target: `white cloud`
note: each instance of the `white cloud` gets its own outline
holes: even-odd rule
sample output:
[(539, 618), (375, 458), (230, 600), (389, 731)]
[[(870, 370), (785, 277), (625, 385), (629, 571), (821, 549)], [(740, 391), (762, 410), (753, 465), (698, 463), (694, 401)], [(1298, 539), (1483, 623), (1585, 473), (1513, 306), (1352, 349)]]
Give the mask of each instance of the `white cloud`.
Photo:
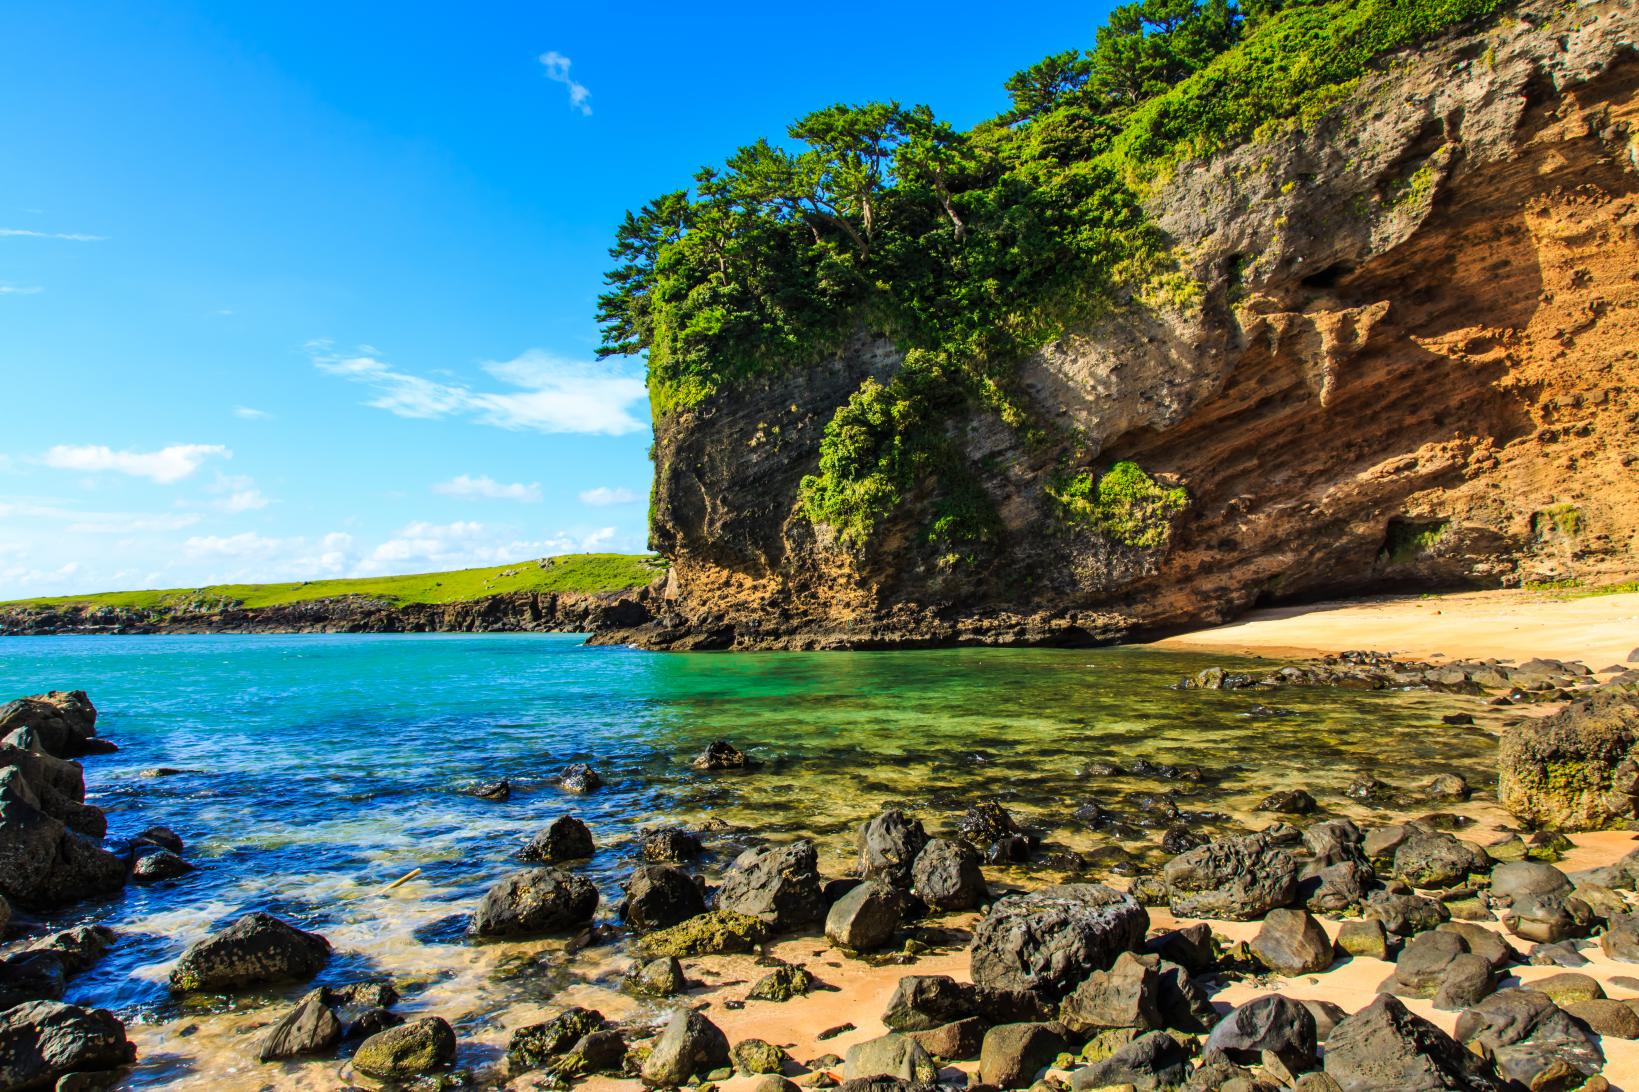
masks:
[(617, 528), (607, 527), (580, 534), (560, 532), (538, 539), (510, 538), (480, 522), (466, 521), (438, 524), (419, 521), (406, 525), (363, 557), (353, 571), (356, 576), (467, 568), (517, 562), (540, 557), (594, 550), (615, 540)]
[(216, 503), (215, 508), (226, 513), (238, 513), (265, 508), (270, 503), (269, 499), (257, 489), (235, 491)]
[(433, 380), (395, 370), (366, 346), (353, 356), (336, 353), (324, 342), (309, 343), (315, 365), (326, 373), (373, 386), (377, 394), (366, 403), (402, 417), (429, 419), (464, 416), (482, 423), (512, 430), (620, 435), (641, 430), (646, 426), (632, 411), (647, 399), (643, 380), (631, 370), (618, 366), (567, 361), (538, 350), (529, 350), (510, 361), (485, 363), (482, 367), (489, 375), (518, 389), (507, 391), (480, 391), (464, 384)]
[(639, 497), (635, 492), (624, 488), (615, 488), (600, 486), (580, 492), (578, 497), (583, 504), (594, 507), (604, 507), (628, 504), (638, 501)]
[(206, 535), (190, 537), (183, 544), (184, 553), (192, 559), (234, 562), (254, 562), (256, 567), (219, 572), (213, 579), (218, 582), (231, 579), (264, 581), (295, 577), (303, 579), (342, 575), (350, 562), (353, 536), (340, 532), (332, 532), (316, 539), (300, 536), (281, 538), (245, 532), (229, 536)]
[(220, 445), (183, 444), (169, 446), (154, 452), (116, 451), (104, 445), (55, 445), (40, 458), (45, 465), (60, 469), (94, 472), (112, 472), (147, 478), (159, 484), (170, 484), (192, 475), (207, 459), (215, 457), (231, 458), (231, 450)]
[(539, 502), (542, 498), (542, 491), (539, 483), (501, 483), (488, 476), (474, 477), (462, 474), (448, 481), (434, 484), (432, 488), (434, 492), (455, 497), (508, 500), (530, 503)]
[(87, 511), (64, 506), (23, 502), (0, 502), (0, 518), (62, 523), (67, 525), (62, 529), (72, 533), (105, 534), (123, 534), (139, 532), (180, 530), (198, 523), (200, 516), (190, 513), (140, 513)]
[(239, 405), (232, 408), (233, 415), (239, 418), (247, 420), (268, 420), (272, 415), (268, 412), (260, 409)]
[(6, 228), (0, 228), (0, 237), (23, 237), (60, 240), (86, 242), (106, 240), (106, 236), (78, 233), (66, 233), (44, 232), (28, 229)]
[(8, 284), (0, 284), (0, 295), (31, 295), (38, 294), (44, 290), (40, 286), (20, 286)]
[(588, 100), (590, 96), (590, 90), (570, 77), (571, 59), (554, 51), (550, 51), (541, 55), (539, 59), (549, 79), (564, 84), (568, 91), (570, 109), (577, 109), (584, 116), (590, 116), (593, 112)]

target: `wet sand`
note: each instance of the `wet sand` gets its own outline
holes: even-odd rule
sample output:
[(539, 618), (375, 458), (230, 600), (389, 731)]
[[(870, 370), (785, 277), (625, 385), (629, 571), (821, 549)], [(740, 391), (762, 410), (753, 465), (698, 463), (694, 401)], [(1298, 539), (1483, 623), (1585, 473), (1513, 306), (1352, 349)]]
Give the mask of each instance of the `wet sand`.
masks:
[(1233, 623), (1163, 639), (1153, 647), (1241, 654), (1306, 656), (1364, 648), (1419, 659), (1527, 659), (1535, 657), (1582, 661), (1595, 671), (1622, 663), (1629, 653), (1639, 648), (1639, 593), (1568, 598), (1547, 592), (1500, 590), (1432, 596), (1382, 597), (1255, 610)]

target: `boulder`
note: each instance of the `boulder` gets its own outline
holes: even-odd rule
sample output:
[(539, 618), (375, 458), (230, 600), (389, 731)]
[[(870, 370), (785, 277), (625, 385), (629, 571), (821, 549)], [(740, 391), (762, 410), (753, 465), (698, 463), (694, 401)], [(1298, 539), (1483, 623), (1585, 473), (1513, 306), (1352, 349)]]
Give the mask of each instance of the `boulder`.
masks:
[(1634, 817), (1639, 795), (1638, 771), (1630, 757), (1639, 741), (1639, 697), (1619, 690), (1603, 690), (1571, 703), (1559, 712), (1543, 718), (1525, 718), (1505, 729), (1499, 745), (1499, 800), (1526, 828), (1570, 831), (1604, 829)]
[(893, 887), (907, 889), (911, 886), (914, 862), (929, 842), (921, 821), (908, 817), (899, 809), (889, 809), (861, 825), (856, 838), (861, 875), (868, 880), (879, 880)]
[(1144, 1032), (1166, 1027), (1160, 1008), (1160, 975), (1157, 968), (1147, 965), (1131, 952), (1121, 952), (1108, 971), (1093, 971), (1061, 1002), (1058, 1020), (1071, 1031), (1085, 1036), (1106, 1028), (1134, 1028)]
[(718, 909), (757, 918), (778, 931), (789, 931), (825, 918), (826, 910), (815, 850), (810, 842), (801, 842), (744, 853), (724, 875), (717, 896)]
[(923, 1048), (905, 1035), (891, 1032), (883, 1036), (858, 1043), (848, 1049), (844, 1066), (844, 1077), (850, 1080), (877, 1077), (888, 1077), (915, 1082), (932, 1082), (936, 1077), (938, 1071), (931, 1058)]
[(402, 1023), (404, 1019), (389, 1010), (400, 999), (397, 991), (391, 984), (383, 981), (362, 981), (324, 989), (324, 999), (340, 1022), (344, 1039), (361, 1039)]
[(550, 864), (589, 858), (595, 853), (595, 845), (591, 832), (584, 822), (572, 815), (563, 815), (554, 820), (546, 829), (539, 832), (517, 852), (517, 857), (523, 861)]
[(1600, 947), (1607, 957), (1622, 962), (1639, 963), (1639, 914), (1621, 914), (1613, 917), (1609, 920), (1607, 930), (1600, 938)]
[(1364, 908), (1365, 917), (1381, 922), (1386, 932), (1395, 936), (1406, 937), (1431, 929), (1450, 918), (1450, 911), (1439, 901), (1423, 896), (1380, 889), (1369, 893)]
[[(1519, 1082), (1526, 1087), (1542, 1087), (1538, 1079), (1567, 1065), (1583, 1078), (1596, 1074), (1604, 1067), (1605, 1057), (1595, 1037), (1545, 995), (1529, 989), (1504, 989), (1487, 997), (1460, 1015), (1454, 1028), (1457, 1040), (1492, 1059), (1502, 1077)], [(1553, 1087), (1575, 1086), (1574, 1080)]]
[(991, 988), (1038, 991), (1050, 999), (1060, 999), (1091, 972), (1108, 969), (1122, 951), (1135, 951), (1143, 942), (1149, 916), (1132, 896), (1101, 884), (1066, 884), (1004, 898), (994, 902), (974, 930), (970, 961), (972, 981)]
[(781, 963), (756, 981), (747, 995), (747, 1000), (759, 1000), (775, 1002), (784, 1002), (807, 993), (813, 985), (813, 978), (804, 967)]
[(545, 1022), (519, 1028), (512, 1033), (507, 1050), (507, 1060), (511, 1069), (517, 1071), (539, 1068), (552, 1065), (569, 1052), (586, 1036), (604, 1028), (606, 1020), (600, 1012), (572, 1005)]
[(1062, 1033), (1051, 1025), (1040, 1023), (1011, 1023), (996, 1025), (987, 1031), (982, 1040), (979, 1069), (979, 1081), (1002, 1089), (1023, 1089), (1033, 1084), (1039, 1072), (1050, 1065), (1058, 1055), (1071, 1047)]
[(176, 992), (207, 992), (236, 991), (259, 985), (308, 981), (328, 962), (331, 946), (323, 936), (304, 931), (266, 913), (251, 913), (240, 918), (229, 927), (187, 947), (169, 974), (170, 988)]
[(1437, 1092), (1441, 1090), (1462, 1090), (1466, 1092), (1503, 1092), (1505, 1087), (1488, 1062), (1470, 1052), (1431, 1023), (1410, 1012), (1398, 999), (1382, 993), (1370, 1005), (1340, 1022), (1328, 1038), (1323, 1071), (1346, 1092), (1381, 1092), (1390, 1088), (1402, 1092)]
[(0, 894), (17, 906), (32, 910), (55, 910), (85, 899), (117, 893), (126, 882), (127, 868), (119, 858), (42, 810), (41, 798), (18, 765), (0, 767)]
[(931, 839), (916, 857), (911, 871), (911, 890), (933, 910), (954, 911), (974, 909), (981, 905), (988, 896), (988, 890), (980, 865), (978, 854), (967, 844), (943, 839)]
[(1336, 943), (1338, 949), (1351, 957), (1366, 957), (1384, 960), (1388, 959), (1388, 938), (1382, 922), (1375, 919), (1363, 919), (1342, 922)]
[[(116, 938), (115, 931), (101, 924), (74, 927), (51, 934), (30, 944), (27, 951), (51, 953), (61, 961), (66, 975), (71, 976), (82, 973), (95, 965)], [(0, 922), (0, 934), (5, 930)]]
[(899, 927), (901, 896), (884, 882), (868, 881), (850, 890), (831, 906), (825, 920), (825, 932), (828, 939), (837, 946), (855, 951), (869, 951), (881, 947), (891, 940)]
[(601, 787), (603, 783), (601, 776), (587, 763), (573, 763), (566, 767), (560, 775), (559, 784), (564, 791), (577, 794), (589, 793)]
[(1282, 814), (1308, 814), (1314, 811), (1317, 805), (1313, 797), (1306, 791), (1300, 788), (1296, 789), (1278, 791), (1268, 796), (1257, 806), (1257, 810)]
[(726, 741), (719, 740), (711, 742), (691, 763), (692, 768), (702, 770), (744, 769), (749, 765), (747, 756), (740, 750)]
[(133, 838), (135, 844), (150, 844), (177, 854), (183, 853), (185, 849), (183, 838), (170, 828), (162, 825), (154, 825), (146, 828)]
[(1435, 930), (1419, 934), (1408, 941), (1399, 956), (1394, 974), (1381, 988), (1383, 992), (1425, 999), (1433, 996), (1451, 963), (1468, 950), (1459, 935)]
[(925, 1030), (903, 1032), (907, 1037), (915, 1041), (936, 1060), (965, 1060), (977, 1058), (981, 1052), (984, 1036), (988, 1026), (985, 1021), (977, 1017), (968, 1017)]
[(662, 956), (637, 964), (626, 978), (627, 988), (637, 994), (656, 997), (667, 997), (684, 991), (687, 987), (687, 981), (680, 962), (675, 956)]
[(308, 1055), (328, 1055), (341, 1040), (343, 1035), (342, 1024), (328, 1003), (325, 990), (313, 990), (305, 995), (293, 1010), (275, 1024), (263, 1041), (258, 1056), (263, 1063)]
[(1288, 977), (1322, 972), (1332, 964), (1333, 945), (1318, 921), (1306, 911), (1293, 909), (1275, 909), (1269, 911), (1250, 945), (1253, 955), (1270, 970)]
[(1491, 865), (1484, 851), (1447, 833), (1427, 830), (1415, 826), (1395, 850), (1393, 860), (1393, 874), (1412, 886), (1424, 888), (1443, 887), (1464, 883), (1470, 873), (1487, 871)]
[(77, 691), (55, 691), (14, 700), (0, 707), (0, 739), (6, 739), (15, 733), (27, 731), (32, 733), (43, 753), (59, 759), (77, 758), (85, 755), (106, 753), (114, 748), (104, 740), (98, 739), (95, 726), (98, 713), (85, 692)]
[(1318, 1031), (1313, 1013), (1302, 1003), (1277, 993), (1256, 998), (1239, 1006), (1223, 1017), (1212, 1029), (1203, 1048), (1203, 1054), (1219, 1053), (1236, 1063), (1248, 1065), (1257, 1064), (1266, 1052), (1277, 1057), (1289, 1068), (1299, 1071), (1314, 1067), (1317, 1054)]
[(384, 1081), (403, 1080), (434, 1072), (454, 1062), (457, 1044), (454, 1031), (446, 1021), (438, 1017), (423, 1017), (387, 1029), (370, 1036), (361, 1043), (352, 1060), (353, 1067), (363, 1073)]
[(1178, 916), (1251, 920), (1264, 916), (1269, 910), (1290, 905), (1298, 896), (1298, 869), (1294, 859), (1263, 834), (1218, 840), (1169, 860), (1162, 873), (1172, 911)]
[(108, 1011), (44, 1001), (21, 1004), (0, 1012), (0, 1089), (13, 1090), (48, 1088), (70, 1073), (104, 1072), (124, 1066), (135, 1060), (135, 1048), (127, 1041), (124, 1025)]
[(1146, 941), (1145, 950), (1181, 967), (1191, 974), (1201, 974), (1217, 966), (1219, 959), (1218, 943), (1207, 923), (1198, 923), (1185, 928), (1170, 930)]
[(471, 931), (475, 936), (492, 937), (539, 936), (573, 931), (590, 924), (598, 904), (597, 888), (582, 877), (551, 868), (534, 868), (515, 872), (501, 879), (489, 888), (473, 916)]
[(194, 866), (170, 850), (154, 847), (136, 857), (131, 867), (131, 880), (137, 883), (150, 883), (179, 878), (194, 871)]
[(731, 1062), (729, 1043), (722, 1030), (700, 1013), (687, 1010), (677, 1010), (671, 1016), (654, 1042), (649, 1057), (644, 1061), (641, 1072), (646, 1083), (663, 1087), (684, 1085), (692, 1075), (702, 1075), (728, 1067)]
[(100, 839), (107, 833), (107, 821), (101, 809), (85, 804), (83, 768), (76, 762), (57, 759), (45, 754), (6, 744), (0, 744), (0, 768), (14, 767), (29, 789), (29, 801), (43, 813), (63, 823), (68, 829), (92, 839)]
[(1474, 1005), (1494, 991), (1497, 983), (1497, 971), (1484, 956), (1471, 952), (1464, 952), (1448, 963), (1433, 995), (1433, 1004), (1436, 1009), (1459, 1012)]
[(1630, 1004), (1606, 998), (1598, 998), (1572, 1002), (1560, 1006), (1569, 1014), (1595, 1034), (1627, 1040), (1639, 1039), (1639, 1015)]
[(1024, 837), (1028, 842), (1029, 836), (1017, 823), (1009, 811), (1001, 804), (991, 801), (974, 804), (957, 821), (956, 825), (961, 838), (982, 853), (986, 853), (998, 845), (1016, 837)]
[(1345, 860), (1314, 870), (1306, 864), (1300, 875), (1300, 895), (1307, 909), (1316, 913), (1336, 914), (1361, 906), (1375, 886), (1376, 874), (1371, 865), (1363, 861)]
[(638, 934), (670, 927), (706, 911), (705, 900), (700, 887), (690, 876), (678, 869), (661, 865), (643, 865), (634, 871), (625, 885), (625, 898), (620, 907), (621, 918)]
[(678, 827), (668, 827), (645, 832), (640, 840), (639, 853), (645, 861), (673, 864), (687, 862), (699, 856), (704, 851), (700, 838), (695, 834)]
[(770, 935), (769, 927), (759, 919), (738, 913), (717, 910), (691, 918), (677, 925), (645, 935), (637, 943), (638, 952), (647, 957), (672, 956), (681, 957), (752, 952)]
[(780, 1047), (760, 1039), (752, 1038), (736, 1043), (731, 1050), (731, 1059), (736, 1072), (743, 1075), (781, 1074), (789, 1056)]
[(958, 981), (948, 976), (911, 975), (900, 978), (881, 1021), (890, 1029), (905, 1032), (929, 1030), (956, 1021), (971, 1018), (981, 1019), (986, 1026), (1000, 1023), (1041, 1021), (1049, 1014), (1038, 995), (1027, 991), (989, 988)]
[(65, 990), (66, 976), (63, 963), (56, 954), (45, 952), (24, 952), (0, 959), (0, 1009), (35, 1001), (56, 1001), (62, 998)]
[(1156, 1002), (1162, 1018), (1162, 1027), (1194, 1033), (1205, 1033), (1218, 1021), (1219, 1015), (1203, 987), (1199, 985), (1181, 965), (1164, 960), (1159, 955), (1148, 953), (1133, 957), (1156, 973)]
[(1189, 1055), (1172, 1035), (1158, 1031), (1144, 1034), (1116, 1050), (1104, 1059), (1075, 1071), (1071, 1076), (1070, 1087), (1078, 1092), (1128, 1085), (1143, 1092), (1174, 1087), (1182, 1083), (1189, 1071)]
[(1555, 1003), (1561, 1006), (1581, 1001), (1603, 999), (1606, 995), (1598, 980), (1589, 975), (1572, 972), (1562, 972), (1547, 977), (1535, 979), (1526, 984), (1527, 988), (1543, 994)]

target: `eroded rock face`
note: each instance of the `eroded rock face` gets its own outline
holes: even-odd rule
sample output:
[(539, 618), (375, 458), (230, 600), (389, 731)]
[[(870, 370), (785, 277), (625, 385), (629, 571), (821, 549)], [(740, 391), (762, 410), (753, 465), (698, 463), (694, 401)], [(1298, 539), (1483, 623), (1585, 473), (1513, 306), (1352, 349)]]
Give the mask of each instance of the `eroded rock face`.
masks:
[(826, 911), (817, 864), (817, 856), (811, 843), (801, 841), (791, 845), (747, 852), (723, 877), (717, 898), (718, 909), (756, 918), (778, 930), (789, 930), (824, 918)]
[(991, 988), (1038, 991), (1053, 998), (1061, 998), (1092, 972), (1109, 969), (1120, 953), (1140, 948), (1148, 925), (1148, 914), (1131, 896), (1100, 884), (1066, 884), (1004, 898), (993, 904), (974, 929), (970, 966), (974, 983)]
[(760, 373), (655, 421), (656, 478), (650, 540), (674, 563), (647, 629), (599, 638), (669, 647), (863, 647), (931, 643), (1057, 643), (1226, 620), (1259, 599), (1551, 577), (1632, 578), (1639, 516), (1639, 472), (1621, 454), (1639, 449), (1639, 399), (1625, 355), (1639, 338), (1635, 185), (1625, 126), (1635, 118), (1632, 7), (1621, 0), (1601, 0), (1569, 9), (1537, 0), (1518, 5), (1516, 21), (1440, 37), (1362, 79), (1328, 117), (1179, 168), (1144, 201), (1199, 293), (1197, 306), (1134, 304), (1022, 361), (1014, 374), (1032, 413), (1072, 434), (1091, 471), (1125, 458), (1187, 489), (1191, 502), (1157, 549), (1132, 548), (1060, 521), (1045, 488), (1072, 445), (1032, 445), (983, 409), (948, 422), (1002, 523), (995, 546), (971, 565), (947, 566), (927, 539), (931, 500), (898, 509), (863, 548), (849, 547), (798, 510), (799, 481), (815, 469), (824, 426), (866, 379), (889, 379), (902, 362), (890, 339), (863, 332), (816, 366)]
[(1299, 892), (1298, 868), (1294, 859), (1265, 835), (1259, 834), (1215, 841), (1171, 859), (1162, 871), (1172, 911), (1179, 916), (1252, 920), (1295, 901)]
[(1639, 801), (1639, 765), (1635, 764), (1634, 750), (1639, 741), (1639, 695), (1617, 691), (1597, 693), (1545, 718), (1530, 718), (1505, 730), (1499, 746), (1499, 801), (1527, 826), (1566, 831), (1603, 829), (1633, 818)]

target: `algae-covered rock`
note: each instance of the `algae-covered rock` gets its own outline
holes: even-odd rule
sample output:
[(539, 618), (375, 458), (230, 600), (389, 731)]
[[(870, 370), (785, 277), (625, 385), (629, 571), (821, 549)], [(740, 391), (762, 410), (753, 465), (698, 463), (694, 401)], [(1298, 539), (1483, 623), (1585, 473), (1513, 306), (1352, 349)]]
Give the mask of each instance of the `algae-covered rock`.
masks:
[(251, 913), (240, 918), (230, 927), (187, 948), (168, 977), (171, 989), (177, 992), (236, 990), (263, 984), (310, 980), (327, 962), (332, 948), (325, 937), (299, 929), (279, 919), (263, 913)]
[(382, 1080), (399, 1080), (429, 1073), (453, 1063), (456, 1050), (456, 1040), (453, 1030), (446, 1021), (438, 1017), (425, 1017), (386, 1030), (371, 1036), (361, 1044), (353, 1058), (353, 1066), (359, 1071)]
[(787, 1054), (779, 1047), (760, 1039), (746, 1039), (734, 1045), (731, 1054), (735, 1070), (743, 1075), (781, 1074)]
[(1602, 691), (1548, 717), (1515, 725), (1505, 732), (1499, 746), (1499, 800), (1524, 825), (1568, 831), (1606, 829), (1634, 817), (1639, 798), (1639, 766), (1632, 755), (1639, 740), (1639, 697), (1622, 691)]
[(719, 910), (697, 916), (674, 926), (656, 931), (641, 938), (637, 943), (638, 952), (648, 958), (670, 955), (680, 957), (751, 952), (770, 935), (770, 928), (757, 918), (731, 911)]
[(747, 994), (748, 1000), (760, 1000), (776, 1002), (784, 1002), (807, 993), (813, 983), (812, 977), (805, 968), (795, 965), (781, 964), (759, 979)]
[(520, 1028), (513, 1033), (507, 1049), (508, 1064), (516, 1071), (546, 1066), (569, 1051), (584, 1037), (604, 1026), (605, 1018), (597, 1011), (575, 1006), (567, 1009), (545, 1022)]

